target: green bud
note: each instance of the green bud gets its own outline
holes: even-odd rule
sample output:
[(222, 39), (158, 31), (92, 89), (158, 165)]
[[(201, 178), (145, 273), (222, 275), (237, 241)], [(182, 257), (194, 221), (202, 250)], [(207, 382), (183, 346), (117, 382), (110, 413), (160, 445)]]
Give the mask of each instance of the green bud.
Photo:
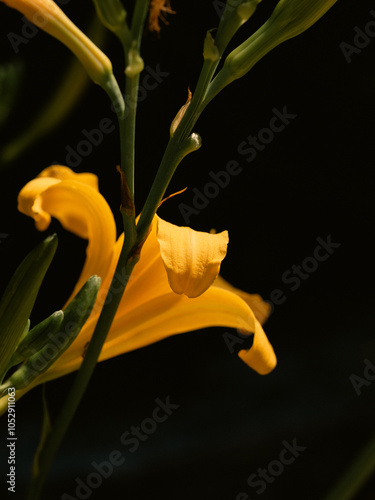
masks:
[(91, 313), (96, 300), (97, 294), (101, 285), (101, 278), (95, 275), (90, 277), (80, 290), (63, 311), (64, 313), (64, 319), (62, 325), (62, 329), (68, 324), (70, 324), (69, 330), (73, 331), (76, 337)]
[(201, 147), (202, 143), (202, 141), (200, 135), (196, 133), (192, 133), (191, 135), (184, 140), (181, 144), (181, 154), (183, 154), (182, 158), (183, 157), (197, 150)]
[(243, 24), (249, 20), (254, 13), (260, 0), (228, 0), (223, 14), (221, 18), (216, 37), (215, 38), (215, 42), (221, 55), (223, 53), (226, 47), (234, 35)]
[(13, 387), (17, 390), (26, 387), (49, 368), (67, 349), (75, 339), (89, 316), (95, 303), (101, 282), (100, 278), (96, 276), (91, 276), (74, 298), (64, 310), (64, 317), (58, 328), (53, 332), (50, 331), (47, 336), (43, 336), (45, 341), (43, 347), (37, 352), (29, 357), (20, 368), (18, 368), (4, 384), (0, 386), (0, 397), (6, 392), (9, 387)]
[(248, 21), (255, 11), (258, 3), (262, 0), (251, 0), (243, 3), (239, 5), (237, 9), (237, 13), (238, 17), (242, 20), (242, 24)]
[(337, 0), (280, 0), (273, 12), (271, 16), (261, 28), (228, 55), (226, 59), (223, 67), (213, 82), (208, 92), (207, 99), (209, 101), (226, 86), (233, 81), (243, 76), (262, 58), (269, 52), (278, 45), (287, 40), (298, 35), (309, 28), (316, 22), (335, 4)]
[(8, 285), (0, 302), (0, 381), (2, 380), (6, 372), (10, 360), (22, 337), (36, 299), (39, 289), (57, 248), (57, 237), (54, 235), (47, 238), (29, 253), (16, 270)]
[(16, 351), (12, 357), (10, 363), (11, 366), (18, 364), (42, 349), (49, 340), (50, 336), (55, 334), (59, 328), (64, 318), (64, 314), (63, 311), (57, 311), (31, 329), (18, 346)]

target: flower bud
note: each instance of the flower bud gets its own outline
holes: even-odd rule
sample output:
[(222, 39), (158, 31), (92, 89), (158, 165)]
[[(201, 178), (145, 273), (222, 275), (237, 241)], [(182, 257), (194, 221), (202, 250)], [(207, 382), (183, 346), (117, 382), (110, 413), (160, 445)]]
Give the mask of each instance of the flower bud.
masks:
[(111, 62), (105, 54), (68, 18), (56, 3), (51, 0), (0, 0), (8, 6), (17, 10), (23, 14), (27, 19), (41, 29), (60, 41), (70, 49), (82, 63), (90, 77), (94, 82), (101, 85), (105, 84), (112, 73), (112, 66)]
[(298, 35), (309, 28), (316, 22), (335, 4), (337, 0), (280, 0), (273, 12), (271, 16), (261, 28), (235, 49), (227, 56), (223, 67), (215, 79), (209, 91), (208, 101), (210, 100), (227, 85), (233, 81), (243, 76), (262, 58), (275, 47), (285, 41)]

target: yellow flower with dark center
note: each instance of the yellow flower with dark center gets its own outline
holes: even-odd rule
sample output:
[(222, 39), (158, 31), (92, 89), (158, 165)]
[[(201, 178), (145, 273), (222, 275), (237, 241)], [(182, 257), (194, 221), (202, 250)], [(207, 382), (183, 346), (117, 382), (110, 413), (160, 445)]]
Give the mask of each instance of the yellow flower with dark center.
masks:
[[(142, 248), (140, 259), (134, 269), (102, 350), (99, 360), (104, 360), (147, 345), (173, 335), (212, 326), (231, 327), (255, 336), (250, 350), (243, 350), (238, 354), (248, 365), (261, 374), (268, 374), (276, 366), (276, 356), (259, 322), (266, 320), (269, 306), (257, 295), (251, 295), (236, 289), (217, 276), (219, 272), (221, 260), (225, 257), (228, 240), (227, 232), (211, 234), (175, 226), (155, 216), (151, 230)], [(49, 226), (52, 216), (59, 220), (64, 228), (83, 238), (88, 239), (85, 264), (74, 291), (73, 296), (92, 274), (102, 277), (102, 285), (92, 313), (75, 341), (55, 363), (26, 389), (20, 391), (20, 395), (40, 383), (62, 376), (79, 368), (110, 286), (123, 242), (123, 234), (116, 240), (116, 229), (113, 215), (107, 203), (98, 190), (97, 176), (89, 173), (78, 174), (64, 166), (53, 166), (46, 169), (22, 189), (18, 198), (18, 207), (20, 211), (34, 218), (37, 229), (44, 231)]]

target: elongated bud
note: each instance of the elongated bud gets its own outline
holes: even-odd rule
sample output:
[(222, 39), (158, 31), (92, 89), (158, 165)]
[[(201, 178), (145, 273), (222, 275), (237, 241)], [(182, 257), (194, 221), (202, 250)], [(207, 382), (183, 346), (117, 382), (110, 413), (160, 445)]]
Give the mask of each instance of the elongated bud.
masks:
[(17, 10), (23, 14), (26, 18), (38, 27), (60, 41), (70, 49), (82, 63), (91, 79), (96, 83), (106, 89), (109, 83), (113, 87), (114, 83), (114, 79), (111, 62), (107, 56), (80, 30), (74, 24), (52, 0), (0, 0), (8, 6)]
[(5, 291), (0, 303), (0, 378), (4, 375), (8, 367), (10, 360), (22, 337), (36, 299), (39, 289), (55, 253), (57, 246), (57, 237), (54, 235), (47, 238), (29, 253), (19, 266), (10, 281)]
[(256, 63), (275, 47), (285, 41), (298, 35), (309, 28), (316, 22), (335, 4), (337, 0), (280, 0), (273, 12), (271, 16), (261, 28), (228, 55), (222, 69), (214, 80), (208, 93), (208, 100), (210, 100), (227, 85), (236, 79), (240, 78), (246, 74)]
[(223, 14), (221, 18), (217, 34), (215, 38), (215, 43), (219, 50), (220, 54), (222, 54), (226, 46), (240, 27), (251, 18), (261, 0), (243, 0), (242, 2), (238, 0), (227, 0), (226, 6)]

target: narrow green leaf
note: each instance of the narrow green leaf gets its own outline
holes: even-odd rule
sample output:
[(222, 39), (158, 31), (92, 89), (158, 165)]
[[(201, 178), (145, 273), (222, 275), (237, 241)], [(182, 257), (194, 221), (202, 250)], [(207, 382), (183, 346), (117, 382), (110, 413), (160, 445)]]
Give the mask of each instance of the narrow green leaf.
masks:
[(47, 238), (29, 253), (19, 266), (10, 281), (0, 302), (0, 381), (2, 381), (7, 369), (10, 360), (19, 343), (27, 324), (41, 284), (54, 256), (57, 246), (57, 236), (54, 235)]

